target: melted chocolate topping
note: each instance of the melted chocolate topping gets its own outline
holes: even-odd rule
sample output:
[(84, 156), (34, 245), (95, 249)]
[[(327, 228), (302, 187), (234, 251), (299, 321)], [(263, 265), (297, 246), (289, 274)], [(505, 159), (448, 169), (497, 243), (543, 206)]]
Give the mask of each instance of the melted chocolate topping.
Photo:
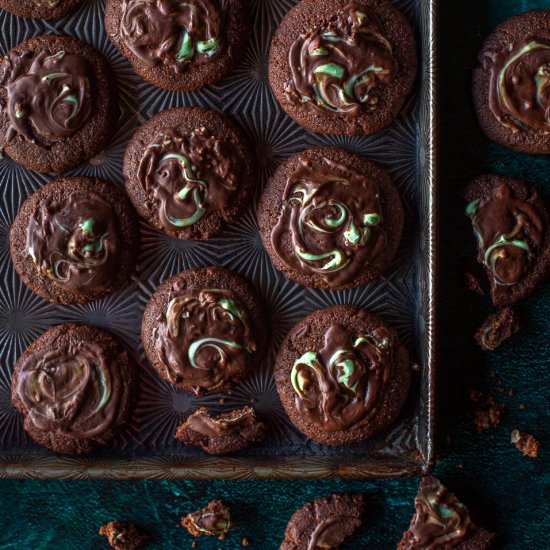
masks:
[(197, 289), (179, 288), (175, 286), (171, 292), (166, 313), (158, 320), (158, 328), (154, 329), (153, 336), (158, 357), (164, 367), (168, 379), (174, 384), (192, 385), (196, 393), (200, 394), (202, 390), (213, 392), (225, 385), (235, 377), (247, 371), (250, 365), (251, 353), (257, 349), (251, 332), (247, 313), (231, 290), (215, 289)]
[(394, 367), (393, 348), (395, 344), (393, 335), (384, 328), (379, 328), (370, 334), (355, 334), (341, 325), (334, 323), (325, 334), (324, 347), (319, 351), (308, 351), (295, 361), (291, 373), (291, 381), (296, 393), (295, 403), (298, 411), (321, 429), (328, 432), (361, 428), (378, 409), (383, 401), (387, 386), (393, 375)]
[(327, 25), (313, 29), (299, 37), (293, 44), (289, 52), (289, 64), (293, 79), (285, 86), (285, 93), (291, 102), (322, 113), (333, 112), (342, 115), (356, 116), (363, 111), (375, 109), (379, 99), (376, 92), (381, 86), (390, 84), (397, 74), (398, 66), (392, 52), (392, 46), (382, 32), (380, 24), (374, 15), (364, 6), (351, 2), (334, 18)]
[(517, 284), (528, 275), (532, 262), (536, 257), (542, 247), (545, 228), (542, 218), (533, 206), (528, 202), (517, 198), (512, 190), (507, 184), (503, 183), (492, 189), (490, 194), (487, 198), (474, 200), (467, 206), (466, 213), (470, 216), (478, 242), (478, 260), (489, 270), (497, 285), (510, 286)]
[(469, 536), (472, 525), (467, 508), (434, 477), (424, 478), (421, 484), (421, 489), (415, 500), (416, 511), (409, 529), (415, 540), (411, 542), (410, 548), (420, 550), (432, 550), (444, 546), (448, 547), (457, 545)]
[(187, 422), (189, 428), (194, 431), (203, 435), (214, 438), (228, 437), (240, 432), (245, 424), (254, 419), (254, 410), (248, 406), (230, 415), (225, 415), (217, 417), (212, 417), (206, 409), (202, 409), (190, 416)]
[(122, 391), (120, 374), (116, 358), (111, 356), (102, 346), (92, 341), (71, 340), (63, 346), (57, 346), (46, 352), (41, 351), (33, 354), (26, 360), (20, 369), (16, 388), (17, 394), (28, 411), (29, 416), (35, 426), (39, 429), (75, 438), (91, 438), (99, 436), (111, 427), (115, 419)]
[(339, 548), (343, 541), (341, 524), (346, 518), (335, 516), (323, 520), (317, 524), (309, 539), (307, 549), (310, 550), (317, 550), (318, 548), (327, 549), (334, 549)]
[(31, 218), (27, 231), (26, 249), (40, 275), (48, 278), (63, 288), (73, 291), (82, 292), (103, 290), (109, 287), (115, 278), (121, 243), (120, 232), (111, 205), (98, 195), (92, 193), (85, 197), (75, 195), (59, 200), (52, 199), (39, 205)]
[(298, 168), (288, 180), (283, 197), (283, 203), (279, 219), (271, 234), (272, 248), (287, 267), (301, 274), (320, 274), (332, 287), (350, 282), (383, 252), (386, 244), (386, 234), (381, 225), (382, 217), (377, 184), (342, 164), (323, 158), (319, 161), (300, 159)]
[(5, 56), (0, 68), (0, 84), (6, 91), (5, 103), (0, 105), (1, 111), (7, 114), (10, 122), (6, 137), (8, 141), (19, 135), (32, 142), (38, 142), (43, 146), (48, 146), (51, 142), (73, 136), (88, 119), (92, 111), (88, 65), (85, 58), (77, 54), (69, 54), (63, 51), (52, 54), (41, 52), (35, 55), (32, 51), (21, 54), (11, 51)]
[(501, 124), (516, 132), (535, 130), (544, 134), (550, 134), (550, 32), (542, 30), (534, 31), (519, 42), (510, 44), (503, 51), (485, 53), (484, 68), (490, 71), (489, 105), (492, 112)]
[(188, 0), (184, 2), (173, 0), (124, 0), (122, 7), (122, 18), (120, 28), (120, 36), (132, 53), (149, 66), (164, 65), (172, 66), (176, 72), (184, 72), (192, 63), (203, 64), (215, 59), (222, 52), (222, 31), (224, 16), (224, 11), (218, 0)]
[(177, 130), (170, 128), (160, 132), (145, 150), (138, 169), (138, 178), (147, 196), (147, 208), (151, 211), (158, 211), (159, 228), (171, 233), (179, 234), (191, 231), (191, 226), (216, 211), (225, 209), (229, 206), (238, 187), (238, 157), (236, 149), (230, 143), (211, 136), (204, 127), (185, 134), (180, 134)]

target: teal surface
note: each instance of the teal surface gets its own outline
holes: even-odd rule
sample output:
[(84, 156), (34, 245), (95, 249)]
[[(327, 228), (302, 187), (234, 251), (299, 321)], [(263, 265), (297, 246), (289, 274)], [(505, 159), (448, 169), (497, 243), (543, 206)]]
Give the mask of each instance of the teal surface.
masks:
[[(550, 479), (549, 461), (550, 435), (549, 409), (550, 383), (550, 289), (549, 283), (517, 307), (525, 322), (525, 330), (493, 354), (482, 354), (471, 339), (473, 331), (491, 309), (487, 300), (466, 292), (462, 284), (462, 272), (472, 233), (465, 220), (458, 188), (469, 177), (489, 171), (522, 177), (538, 186), (550, 197), (550, 159), (517, 154), (487, 142), (477, 127), (471, 103), (470, 75), (481, 40), (494, 26), (515, 13), (537, 8), (550, 8), (550, 0), (441, 0), (441, 140), (441, 260), (439, 311), (440, 322), (438, 451), (441, 457), (434, 472), (475, 511), (481, 522), (500, 533), (501, 548), (538, 550), (548, 548)], [(191, 537), (177, 525), (181, 514), (202, 506), (214, 498), (223, 498), (233, 505), (240, 527), (224, 541), (200, 539), (198, 549), (240, 549), (243, 535), (249, 537), (252, 549), (275, 550), (283, 536), (286, 523), (294, 509), (313, 498), (337, 491), (361, 491), (367, 494), (369, 512), (359, 535), (347, 548), (394, 549), (412, 514), (417, 480), (342, 481), (304, 482), (33, 482), (3, 481), (0, 485), (0, 549), (89, 549), (106, 547), (96, 533), (99, 525), (111, 519), (135, 520), (153, 532), (155, 549), (191, 548)], [(497, 399), (507, 404), (507, 413), (500, 427), (478, 435), (469, 414), (468, 391), (470, 387), (493, 388)], [(534, 433), (542, 445), (539, 459), (524, 458), (510, 443), (510, 432), (516, 428)], [(497, 386), (506, 387), (506, 392), (498, 393)]]

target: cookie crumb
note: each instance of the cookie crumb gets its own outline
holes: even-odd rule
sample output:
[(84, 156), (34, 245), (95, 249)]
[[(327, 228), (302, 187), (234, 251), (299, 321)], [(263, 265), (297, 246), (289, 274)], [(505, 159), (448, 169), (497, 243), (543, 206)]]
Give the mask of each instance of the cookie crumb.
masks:
[(192, 548), (196, 548), (197, 546), (197, 545), (196, 541), (192, 541), (191, 546)]
[(100, 527), (99, 534), (107, 537), (110, 547), (116, 550), (138, 550), (144, 546), (149, 537), (148, 535), (140, 531), (136, 524), (112, 521), (107, 524)]
[(505, 405), (496, 401), (491, 393), (486, 396), (478, 390), (470, 390), (470, 400), (478, 405), (474, 413), (475, 422), (478, 432), (481, 432), (485, 430), (499, 425), (506, 409)]
[(485, 291), (482, 284), (482, 280), (479, 274), (475, 272), (472, 267), (468, 267), (464, 274), (464, 281), (467, 289), (480, 295), (485, 295)]
[(502, 343), (520, 330), (520, 323), (518, 315), (512, 307), (506, 307), (500, 309), (495, 313), (488, 316), (475, 334), (475, 339), (482, 350), (486, 351), (488, 350), (492, 351), (499, 347)]
[(246, 537), (245, 536), (242, 540), (242, 546), (246, 546), (245, 547), (250, 545), (250, 542), (248, 538)]
[(225, 405), (225, 397), (224, 399), (223, 397), (219, 399), (219, 403), (222, 405)]
[(522, 411), (526, 409), (526, 405), (523, 403), (522, 402), (519, 406), (519, 410), (523, 410)]
[(533, 458), (537, 458), (539, 449), (539, 443), (532, 434), (524, 433), (517, 430), (513, 430), (511, 434), (511, 441), (516, 447), (519, 450), (526, 456)]

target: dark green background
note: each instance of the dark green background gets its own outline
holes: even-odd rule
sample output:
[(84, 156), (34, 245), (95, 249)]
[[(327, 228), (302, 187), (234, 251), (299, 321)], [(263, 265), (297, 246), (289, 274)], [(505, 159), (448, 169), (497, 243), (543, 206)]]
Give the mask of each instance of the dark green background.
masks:
[[(472, 232), (465, 222), (462, 202), (458, 194), (459, 186), (469, 177), (489, 171), (521, 177), (537, 185), (550, 197), (550, 159), (512, 153), (485, 140), (477, 127), (471, 104), (470, 76), (482, 38), (497, 24), (515, 13), (537, 8), (550, 8), (550, 0), (440, 0), (441, 152), (440, 156), (441, 268), (440, 275), (438, 392), (438, 425), (440, 461), (434, 471), (475, 511), (483, 523), (500, 533), (502, 548), (538, 550), (548, 548), (550, 475), (548, 456), (550, 437), (548, 402), (550, 391), (550, 288), (549, 283), (517, 307), (526, 324), (523, 332), (494, 353), (481, 353), (471, 338), (475, 328), (491, 309), (487, 300), (463, 290), (462, 273)], [(3, 481), (0, 485), (0, 549), (84, 549), (104, 547), (96, 534), (98, 526), (112, 518), (134, 520), (152, 530), (156, 543), (151, 548), (190, 548), (191, 536), (177, 527), (179, 515), (220, 497), (233, 504), (241, 525), (225, 542), (201, 539), (197, 548), (239, 548), (243, 535), (249, 536), (252, 549), (276, 549), (282, 538), (287, 520), (295, 508), (316, 497), (337, 491), (364, 491), (368, 497), (368, 511), (362, 532), (347, 548), (372, 548), (377, 550), (394, 549), (412, 514), (417, 480), (380, 480), (370, 481), (123, 482), (33, 482)], [(468, 388), (493, 388), (498, 399), (507, 405), (507, 415), (499, 427), (478, 435), (469, 415)], [(510, 443), (510, 431), (515, 428), (533, 433), (541, 442), (540, 458), (534, 460), (522, 456)], [(502, 384), (507, 390), (501, 394), (495, 389)], [(525, 411), (518, 410), (520, 403), (526, 403)]]

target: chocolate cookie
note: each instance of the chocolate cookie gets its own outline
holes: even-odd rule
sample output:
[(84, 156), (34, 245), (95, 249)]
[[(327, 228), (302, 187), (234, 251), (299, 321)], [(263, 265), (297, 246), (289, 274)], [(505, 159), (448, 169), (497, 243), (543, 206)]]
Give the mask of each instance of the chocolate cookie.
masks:
[(0, 59), (0, 149), (15, 161), (34, 171), (59, 173), (72, 168), (102, 151), (107, 144), (116, 126), (118, 115), (117, 89), (108, 62), (96, 49), (73, 38), (62, 36), (44, 35), (22, 42)]
[(43, 186), (24, 202), (12, 225), (10, 233), (10, 250), (14, 266), (25, 285), (46, 300), (64, 304), (86, 303), (111, 293), (125, 284), (133, 271), (139, 244), (139, 236), (137, 218), (126, 196), (113, 185), (100, 180), (83, 177), (67, 177), (54, 180)]
[(364, 158), (334, 147), (320, 147), (303, 151), (291, 157), (280, 166), (268, 182), (258, 205), (258, 220), (263, 243), (275, 267), (287, 277), (302, 285), (321, 288), (342, 289), (360, 286), (379, 276), (393, 259), (401, 237), (404, 216), (400, 197), (387, 172)]
[(528, 153), (550, 153), (550, 10), (534, 10), (515, 16), (499, 25), (484, 42), (478, 57), (479, 65), (474, 71), (473, 82), (473, 94), (475, 107), (480, 125), (484, 133), (492, 140), (509, 148)]
[(253, 407), (246, 406), (223, 414), (216, 417), (211, 415), (206, 407), (201, 407), (186, 420), (177, 430), (175, 438), (188, 445), (199, 447), (209, 454), (220, 455), (234, 453), (244, 449), (252, 444), (264, 440), (269, 428), (257, 419)]
[(478, 260), (485, 268), (490, 284), (492, 301), (497, 306), (508, 305), (526, 296), (548, 275), (550, 268), (550, 241), (549, 216), (546, 202), (535, 188), (518, 179), (496, 175), (483, 175), (470, 182), (465, 190), (464, 195), (469, 204), (466, 209), (466, 213), (471, 219), (478, 242)]
[(433, 476), (423, 476), (420, 485), (420, 490), (415, 499), (416, 512), (409, 527), (398, 546), (398, 550), (424, 550), (430, 548), (446, 550), (487, 550), (493, 547), (496, 538), (495, 534), (489, 532), (473, 523), (468, 510), (454, 495)]
[(285, 534), (285, 538), (281, 545), (279, 550), (303, 550), (338, 549), (344, 542), (361, 524), (365, 506), (363, 494), (334, 494), (326, 497), (317, 499), (300, 508), (294, 513), (289, 522)]
[(282, 403), (292, 423), (307, 436), (321, 443), (332, 445), (346, 444), (362, 441), (387, 428), (394, 422), (400, 411), (407, 395), (411, 376), (411, 367), (407, 350), (400, 343), (395, 331), (385, 325), (379, 318), (356, 306), (350, 305), (339, 305), (314, 312), (294, 326), (283, 342), (277, 356), (275, 368), (275, 380)]
[(99, 528), (99, 534), (107, 537), (110, 547), (116, 550), (139, 550), (145, 546), (149, 538), (149, 536), (141, 531), (135, 524), (113, 521), (112, 521)]
[(124, 160), (124, 172), (128, 194), (139, 214), (152, 226), (180, 239), (208, 239), (219, 232), (224, 222), (235, 222), (248, 207), (256, 183), (254, 157), (246, 138), (234, 123), (221, 112), (199, 107), (171, 109), (158, 114), (141, 126), (129, 142)]
[(153, 294), (145, 310), (142, 326), (142, 339), (146, 355), (153, 366), (166, 381), (179, 387), (197, 394), (221, 391), (243, 381), (251, 370), (258, 364), (266, 349), (269, 330), (262, 303), (255, 290), (245, 278), (227, 269), (218, 267), (188, 269), (164, 281)]
[(302, 0), (288, 12), (273, 37), (269, 59), (269, 81), (276, 98), (285, 112), (299, 124), (315, 132), (355, 135), (375, 133), (391, 123), (400, 110), (414, 83), (417, 66), (417, 59), (414, 35), (405, 17), (386, 0)]
[(188, 530), (190, 534), (196, 537), (205, 536), (217, 536), (222, 537), (234, 527), (231, 520), (231, 509), (221, 500), (214, 500), (208, 504), (206, 508), (191, 513), (181, 519), (181, 524)]
[(226, 76), (243, 56), (250, 30), (250, 8), (248, 0), (191, 0), (182, 3), (174, 0), (106, 0), (105, 25), (108, 35), (121, 54), (128, 58), (139, 76), (159, 87), (175, 91), (192, 91), (220, 80)]
[(0, 0), (0, 8), (8, 11), (18, 16), (27, 18), (46, 19), (46, 20), (62, 18), (69, 13), (79, 4), (81, 0)]
[(29, 436), (38, 443), (56, 452), (77, 455), (91, 452), (96, 446), (106, 444), (124, 425), (130, 413), (135, 394), (137, 373), (135, 364), (128, 353), (115, 338), (106, 331), (87, 325), (68, 324), (57, 325), (45, 332), (26, 349), (16, 363), (12, 379), (12, 402), (25, 416), (24, 427)]

